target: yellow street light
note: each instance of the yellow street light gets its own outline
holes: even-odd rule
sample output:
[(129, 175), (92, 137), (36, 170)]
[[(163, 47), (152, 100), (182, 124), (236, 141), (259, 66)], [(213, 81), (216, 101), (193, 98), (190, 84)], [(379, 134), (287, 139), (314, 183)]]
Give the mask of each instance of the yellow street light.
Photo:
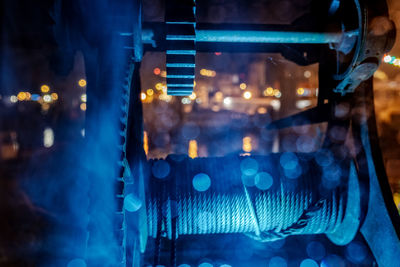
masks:
[(46, 93), (50, 91), (50, 87), (47, 85), (42, 85), (41, 88), (41, 92)]
[(85, 87), (87, 84), (86, 80), (85, 79), (81, 79), (78, 81), (78, 85), (81, 87)]
[(248, 136), (247, 136), (243, 138), (242, 143), (242, 148), (244, 152), (251, 152), (252, 150), (252, 143), (251, 145), (252, 138)]
[(247, 91), (246, 90), (243, 94), (243, 98), (248, 99), (246, 100), (251, 99), (252, 95), (251, 92)]
[(147, 157), (149, 149), (148, 140), (148, 135), (146, 131), (144, 131), (143, 136), (143, 148), (146, 155)]
[(80, 104), (80, 108), (82, 111), (86, 111), (87, 105), (86, 107), (86, 103), (82, 103)]
[(147, 89), (147, 92), (146, 90), (147, 95), (152, 96), (154, 93), (153, 89)]
[(223, 93), (219, 91), (217, 93), (216, 91), (215, 98), (217, 102), (221, 102), (223, 99)]
[(43, 96), (43, 101), (47, 103), (50, 103), (52, 101), (52, 97), (49, 95), (47, 94)]
[(52, 93), (51, 96), (52, 99), (54, 100), (58, 100), (58, 94), (56, 93)]
[(86, 94), (82, 94), (81, 97), (81, 101), (85, 103), (86, 101), (87, 103), (87, 95)]
[(18, 100), (21, 101), (25, 100), (27, 98), (27, 94), (24, 92), (19, 92), (17, 96)]
[(196, 140), (190, 140), (189, 142), (188, 155), (190, 158), (194, 158), (198, 157), (198, 145)]
[(192, 94), (189, 96), (190, 100), (195, 100), (197, 96), (196, 95), (193, 91)]

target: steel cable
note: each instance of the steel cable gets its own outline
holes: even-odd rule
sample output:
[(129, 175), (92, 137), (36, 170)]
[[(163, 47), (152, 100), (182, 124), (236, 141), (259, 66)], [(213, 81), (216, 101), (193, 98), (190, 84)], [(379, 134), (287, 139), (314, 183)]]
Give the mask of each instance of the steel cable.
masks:
[[(203, 158), (192, 159), (186, 158), (177, 159), (170, 157), (164, 161), (170, 166), (170, 172), (168, 176), (162, 179), (152, 176), (150, 182), (150, 188), (160, 188), (163, 184), (176, 183), (176, 190), (175, 201), (169, 196), (164, 200), (169, 204), (161, 203), (163, 209), (168, 208), (167, 217), (157, 211), (157, 197), (162, 190), (151, 190), (147, 203), (149, 235), (155, 238), (159, 221), (167, 236), (171, 236), (171, 218), (176, 218), (176, 235), (236, 233), (245, 233), (254, 238), (263, 241), (270, 241), (294, 234), (307, 234), (328, 233), (334, 231), (342, 222), (344, 211), (344, 194), (340, 193), (343, 189), (340, 185), (332, 188), (321, 188), (322, 171), (311, 155), (296, 154), (302, 170), (306, 170), (297, 178), (286, 178), (284, 169), (279, 162), (281, 154), (274, 154), (269, 156), (247, 157)], [(254, 159), (257, 163), (257, 170), (250, 177), (262, 172), (270, 174), (272, 178), (272, 185), (268, 190), (256, 184), (243, 184), (243, 160)], [(196, 190), (193, 178), (198, 173), (206, 174), (210, 178), (211, 184), (207, 190), (203, 191)], [(149, 167), (154, 167), (157, 160), (152, 160)]]

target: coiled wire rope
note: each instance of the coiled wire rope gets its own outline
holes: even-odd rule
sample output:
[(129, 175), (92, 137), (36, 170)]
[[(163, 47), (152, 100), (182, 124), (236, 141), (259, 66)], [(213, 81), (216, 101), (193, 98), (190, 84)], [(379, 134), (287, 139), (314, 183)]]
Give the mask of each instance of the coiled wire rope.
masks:
[[(343, 220), (345, 208), (345, 185), (347, 162), (341, 162), (341, 171), (337, 178), (339, 182), (334, 186), (323, 187), (323, 176), (321, 168), (314, 159), (315, 154), (293, 154), (298, 159), (297, 163), (301, 173), (296, 177), (286, 175), (285, 170), (280, 163), (281, 154), (272, 154), (267, 156), (259, 156), (245, 157), (233, 156), (221, 158), (200, 158), (192, 159), (182, 156), (170, 156), (164, 160), (153, 160), (149, 162), (151, 175), (149, 196), (147, 200), (148, 228), (149, 236), (154, 237), (161, 233), (171, 239), (183, 235), (235, 233), (243, 233), (257, 240), (264, 241), (272, 241), (283, 238), (289, 235), (329, 233), (334, 232), (339, 226)], [(243, 181), (247, 180), (254, 181), (255, 176), (260, 173), (268, 173), (272, 179), (270, 188), (260, 187), (254, 184)], [(193, 179), (198, 174), (203, 174), (210, 178), (211, 185), (205, 190), (197, 191)], [(251, 160), (256, 163), (250, 175), (246, 171), (245, 160)], [(165, 177), (159, 177), (156, 162), (163, 162)], [(161, 194), (173, 184), (175, 188), (173, 194)]]

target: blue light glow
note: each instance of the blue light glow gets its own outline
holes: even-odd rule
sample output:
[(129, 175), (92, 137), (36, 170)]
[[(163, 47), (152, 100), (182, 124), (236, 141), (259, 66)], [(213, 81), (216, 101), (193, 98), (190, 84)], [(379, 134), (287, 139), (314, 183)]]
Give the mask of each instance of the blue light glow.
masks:
[(305, 135), (301, 136), (296, 140), (296, 147), (299, 152), (305, 153), (309, 153), (316, 149), (317, 145), (315, 139), (315, 138)]
[(326, 253), (325, 247), (319, 242), (315, 241), (308, 243), (306, 250), (308, 256), (313, 259), (318, 261), (324, 258)]
[(169, 175), (170, 171), (170, 167), (169, 163), (164, 160), (160, 160), (156, 162), (155, 162), (152, 167), (152, 173), (154, 176), (155, 177), (161, 179), (165, 178)]
[(346, 265), (344, 261), (340, 256), (333, 254), (329, 255), (321, 262), (321, 267), (345, 267)]
[(38, 101), (40, 98), (41, 97), (37, 94), (32, 94), (31, 96), (31, 100), (36, 101)]
[(142, 201), (137, 197), (133, 194), (129, 194), (125, 197), (124, 202), (124, 207), (127, 211), (132, 212), (134, 212), (140, 209), (142, 205)]
[(331, 151), (327, 150), (321, 150), (317, 152), (315, 156), (315, 159), (318, 165), (325, 167), (328, 166), (333, 163), (333, 156)]
[(363, 262), (367, 256), (367, 251), (365, 245), (359, 242), (355, 241), (352, 241), (346, 248), (346, 255), (347, 259), (356, 264), (358, 263), (358, 264)]
[(279, 239), (281, 240), (277, 240), (272, 242), (268, 242), (267, 245), (272, 248), (272, 249), (277, 250), (281, 249), (285, 244), (286, 243), (285, 239)]
[(272, 267), (287, 267), (287, 263), (285, 259), (281, 257), (277, 256), (270, 259), (272, 260), (269, 261), (269, 265), (267, 266)]
[(284, 173), (287, 178), (291, 179), (295, 179), (300, 177), (302, 173), (302, 169), (300, 165), (295, 165), (297, 166), (293, 169), (284, 169)]
[[(192, 122), (193, 123), (188, 123), (183, 126), (182, 131), (182, 135), (185, 139), (189, 140), (193, 140), (197, 138), (200, 132), (200, 129), (198, 125)], [(189, 101), (190, 103), (190, 100)]]
[(213, 267), (213, 265), (209, 263), (205, 262), (206, 263), (202, 263), (197, 267)]
[(209, 176), (207, 174), (203, 173), (200, 173), (195, 175), (192, 181), (193, 187), (198, 191), (203, 192), (208, 190), (211, 185), (211, 180)]
[(272, 176), (268, 173), (264, 172), (259, 172), (255, 177), (255, 184), (257, 188), (261, 190), (265, 190), (269, 189), (272, 185), (273, 184), (273, 180)]
[(74, 259), (72, 260), (68, 263), (67, 267), (85, 267), (87, 266), (85, 261), (82, 259)]
[(246, 175), (247, 176), (255, 175), (257, 173), (259, 166), (258, 162), (255, 159), (251, 158), (246, 158), (241, 162), (240, 167), (242, 174)]
[(286, 152), (282, 154), (280, 158), (280, 165), (286, 170), (294, 170), (299, 164), (297, 156), (294, 153), (290, 152)]
[(300, 267), (317, 267), (319, 266), (317, 262), (311, 259), (306, 259), (302, 261), (300, 265)]
[(337, 181), (340, 179), (341, 173), (341, 169), (339, 165), (337, 164), (330, 164), (330, 165), (323, 168), (323, 178), (328, 180), (331, 181)]
[(242, 182), (245, 186), (251, 187), (255, 186), (255, 176), (253, 175), (250, 176), (244, 175), (241, 176)]

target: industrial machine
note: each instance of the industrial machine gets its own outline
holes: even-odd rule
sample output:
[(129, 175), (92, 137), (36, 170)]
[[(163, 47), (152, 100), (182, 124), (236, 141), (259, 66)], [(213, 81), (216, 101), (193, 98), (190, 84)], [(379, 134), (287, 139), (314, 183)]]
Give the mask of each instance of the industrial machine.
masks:
[[(374, 112), (372, 76), (377, 69), (383, 57), (392, 47), (395, 39), (395, 26), (389, 18), (385, 1), (360, 0), (342, 1), (338, 0), (310, 1), (310, 11), (289, 25), (237, 24), (220, 24), (200, 23), (196, 21), (196, 4), (201, 1), (187, 0), (166, 0), (164, 22), (142, 22), (140, 0), (120, 1), (103, 1), (94, 6), (86, 1), (78, 1), (79, 5), (73, 8), (83, 23), (78, 23), (76, 19), (60, 18), (59, 34), (66, 28), (81, 34), (70, 39), (73, 46), (82, 50), (85, 58), (88, 85), (87, 92), (86, 142), (90, 148), (87, 174), (90, 179), (91, 208), (89, 214), (86, 265), (91, 266), (142, 266), (146, 264), (156, 266), (176, 266), (177, 241), (188, 235), (204, 235), (212, 240), (211, 234), (241, 234), (259, 242), (272, 242), (293, 235), (325, 234), (335, 245), (345, 245), (351, 242), (358, 232), (366, 240), (379, 266), (400, 266), (397, 256), (400, 252), (400, 220), (392, 198), (379, 146)], [(277, 153), (260, 156), (229, 156), (218, 158), (190, 158), (180, 155), (171, 155), (164, 159), (147, 159), (143, 150), (143, 126), (140, 96), (140, 64), (146, 51), (165, 51), (168, 94), (178, 96), (190, 95), (193, 90), (197, 52), (220, 52), (279, 53), (289, 60), (303, 66), (319, 62), (319, 82), (318, 105), (300, 113), (273, 122), (264, 127), (275, 130), (307, 124), (327, 122), (326, 136), (322, 146), (314, 153)], [(99, 252), (98, 243), (105, 234), (100, 222), (111, 217), (114, 231), (105, 233), (109, 239), (118, 241), (109, 250), (113, 254)], [(243, 183), (242, 175), (254, 177), (258, 186), (251, 187)], [(97, 189), (104, 183), (109, 183), (111, 178), (115, 186), (107, 191)], [(102, 208), (116, 202), (111, 211)]]

